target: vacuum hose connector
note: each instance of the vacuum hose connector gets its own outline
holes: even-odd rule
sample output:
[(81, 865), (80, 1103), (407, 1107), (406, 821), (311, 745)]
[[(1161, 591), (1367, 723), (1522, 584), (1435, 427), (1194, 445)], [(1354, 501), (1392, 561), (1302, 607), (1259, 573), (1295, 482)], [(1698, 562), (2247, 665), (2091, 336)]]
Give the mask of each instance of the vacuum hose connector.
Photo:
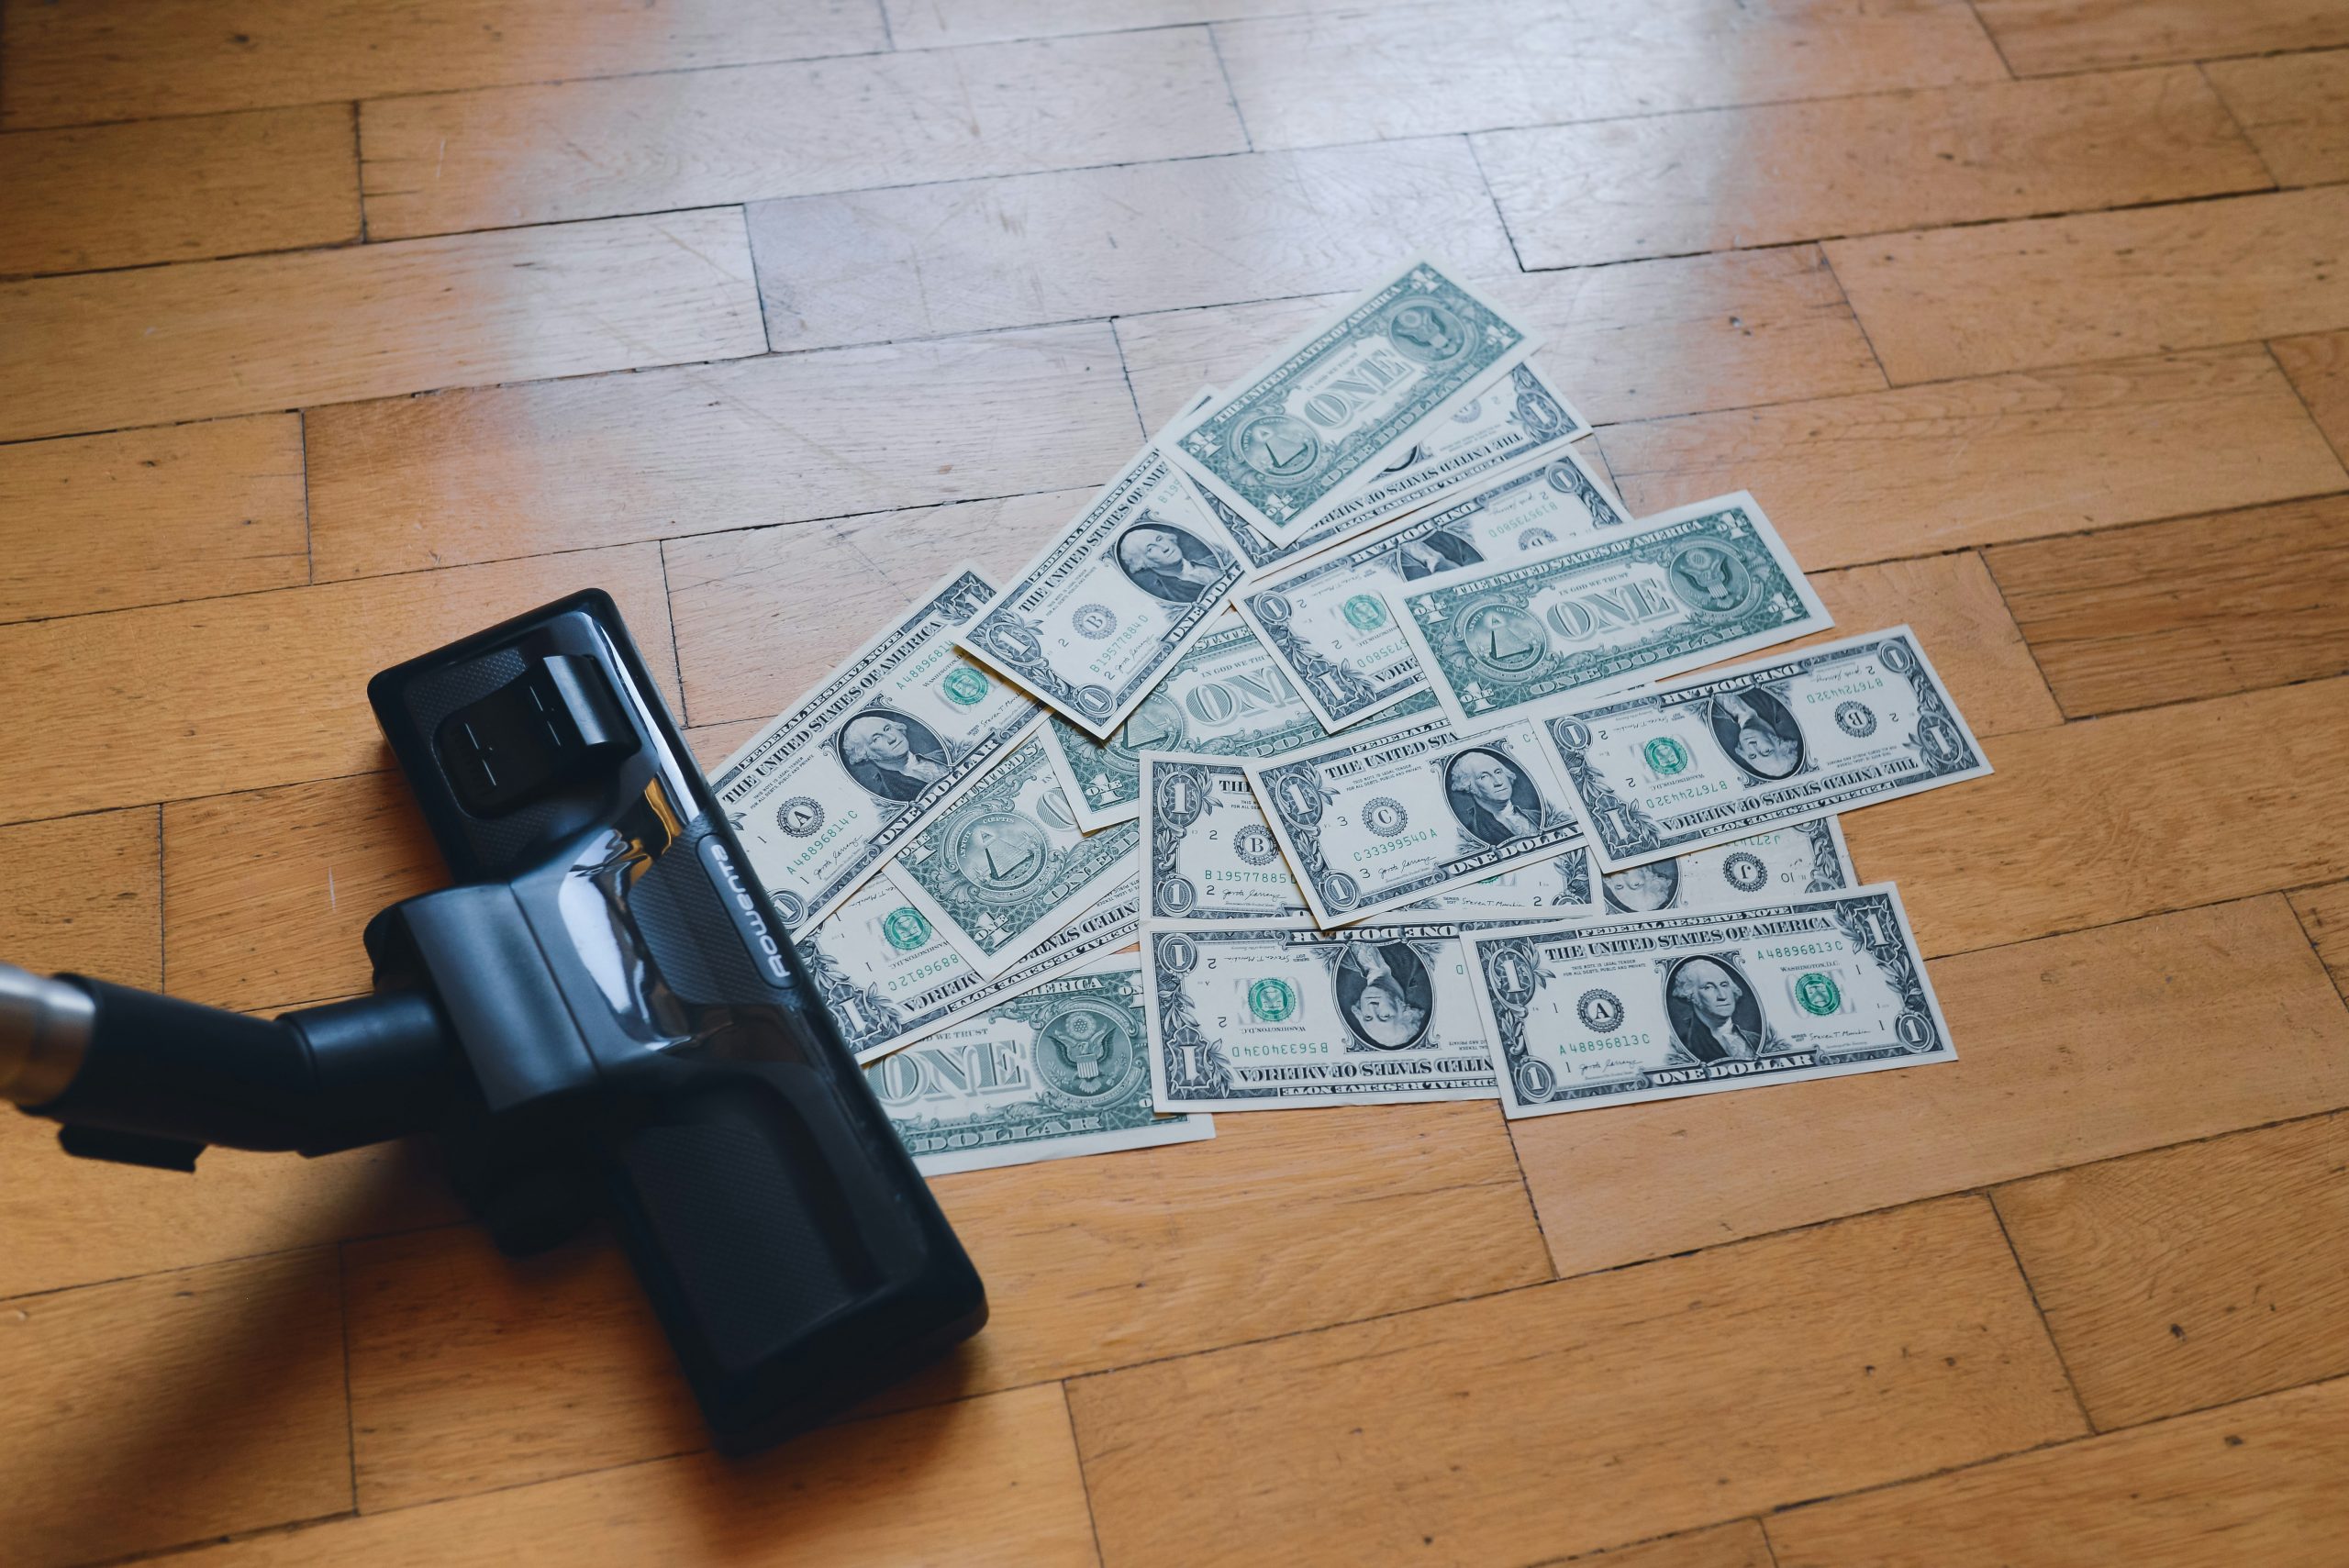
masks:
[(0, 962), (0, 1100), (22, 1106), (39, 1106), (63, 1094), (80, 1071), (93, 1034), (97, 1009), (90, 995), (70, 981), (37, 975)]

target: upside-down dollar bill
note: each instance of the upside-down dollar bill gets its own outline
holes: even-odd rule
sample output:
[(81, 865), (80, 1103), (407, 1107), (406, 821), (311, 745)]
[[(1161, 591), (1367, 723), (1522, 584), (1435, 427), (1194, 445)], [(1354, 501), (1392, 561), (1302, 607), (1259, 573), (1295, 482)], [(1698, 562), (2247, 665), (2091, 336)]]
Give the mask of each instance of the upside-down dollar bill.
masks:
[(867, 1078), (919, 1170), (930, 1175), (1204, 1140), (1213, 1137), (1212, 1117), (1154, 1111), (1138, 954), (1115, 953), (958, 1020), (941, 1033), (867, 1067)]
[[(1214, 921), (1244, 920), (1290, 922), (1310, 920), (1311, 910), (1284, 860), (1240, 763), (1227, 759), (1152, 752), (1143, 754), (1142, 907), (1149, 917)], [(1580, 845), (1538, 861), (1407, 904), (1385, 917), (1392, 922), (1506, 917), (1523, 920), (1595, 913), (1592, 862)]]
[(1787, 822), (1975, 778), (1993, 770), (1907, 626), (1819, 646), (1545, 717), (1542, 728), (1588, 825), (1601, 870), (1611, 871), (1742, 838)]
[(1603, 874), (1599, 890), (1606, 911), (1614, 914), (1698, 913), (1838, 890), (1859, 883), (1836, 818), (1823, 816), (1707, 849)]
[(1558, 852), (1582, 841), (1582, 828), (1532, 727), (1516, 722), (1473, 739), (1461, 737), (1440, 715), (1430, 714), (1342, 735), (1268, 761), (1240, 759), (1261, 807), (1318, 924), (1326, 929), (1357, 921)]
[(1132, 888), (1119, 889), (992, 979), (981, 975), (917, 906), (894, 867), (885, 866), (840, 908), (795, 940), (818, 993), (860, 1062), (869, 1062), (944, 1029), (957, 1018), (1019, 993), (1136, 938), (1140, 895)]
[[(1326, 731), (1284, 672), (1245, 624), (1229, 616), (1188, 650), (1108, 742), (1097, 741), (1054, 717), (1042, 729), (1050, 755), (1081, 823), (1088, 831), (1137, 816), (1141, 795), (1139, 752), (1146, 748), (1219, 755), (1274, 755), (1321, 737)], [(1423, 695), (1419, 709), (1433, 708), (1433, 695)]]
[(1483, 1029), (1494, 1044), (1505, 1111), (1515, 1118), (1954, 1060), (1955, 1053), (1896, 889), (1888, 884), (1709, 914), (1653, 916), (1622, 922), (1548, 925), (1465, 935)]
[(1399, 588), (1387, 595), (1417, 663), (1452, 721), (1465, 733), (1530, 708), (1666, 676), (1828, 628), (1833, 621), (1755, 503), (1742, 492), (1644, 519), (1634, 529), (1472, 574)]
[(901, 873), (899, 884), (919, 912), (946, 936), (980, 974), (992, 978), (1040, 946), (1079, 914), (1100, 903), (1136, 877), (1138, 828), (1124, 822), (1092, 835), (1083, 834), (1047, 760), (1041, 737), (1021, 743), (928, 827), (907, 840), (893, 864)]
[(930, 821), (1017, 742), (1041, 717), (1030, 696), (971, 662), (952, 646), (954, 635), (994, 597), (994, 588), (974, 569), (966, 566), (950, 575), (734, 755), (713, 776), (713, 789), (740, 838), (786, 929), (796, 932), (836, 909), (909, 835)]
[(1310, 926), (1145, 925), (1142, 950), (1154, 1104), (1162, 1109), (1248, 1110), (1350, 1104), (1493, 1097), (1497, 1089), (1492, 1059), (1460, 942), (1461, 925), (1437, 923), (1321, 931)]
[(1270, 574), (1243, 587), (1234, 603), (1327, 729), (1333, 731), (1390, 708), (1426, 686), (1416, 661), (1388, 606), (1387, 595), (1424, 579), (1516, 562), (1628, 525), (1631, 517), (1578, 456), (1567, 452), (1436, 507), (1384, 526), (1347, 545)]
[(1169, 446), (1187, 472), (1257, 527), (1275, 536), (1312, 529), (1331, 504), (1376, 476), (1477, 393), (1527, 356), (1537, 339), (1446, 269), (1423, 259), (1412, 261), (1353, 302), (1331, 321), (1276, 351), (1217, 402), (1178, 419), (1169, 431)]
[(999, 669), (1097, 740), (1108, 738), (1216, 618), (1250, 569), (1235, 540), (1172, 464), (1162, 441), (1149, 443), (958, 637), (960, 645)]

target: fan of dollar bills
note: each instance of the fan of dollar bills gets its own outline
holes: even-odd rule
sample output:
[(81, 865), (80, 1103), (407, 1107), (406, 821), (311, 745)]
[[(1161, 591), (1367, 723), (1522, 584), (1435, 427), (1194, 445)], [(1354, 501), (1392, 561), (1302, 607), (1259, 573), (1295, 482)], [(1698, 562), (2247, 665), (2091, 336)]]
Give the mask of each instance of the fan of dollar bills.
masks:
[(1209, 1138), (1211, 1112), (1495, 1096), (1512, 1118), (1953, 1059), (1954, 1050), (1896, 888), (1858, 884), (1835, 813), (1990, 772), (1978, 744), (1907, 627), (1765, 654), (1833, 623), (1758, 504), (1742, 492), (1635, 519), (1574, 446), (1590, 428), (1528, 357), (1538, 341), (1497, 305), (1424, 258), (1404, 267), (1226, 391), (1204, 390), (1007, 585), (968, 566), (951, 573), (726, 763), (714, 783), (821, 995), (922, 1168), (938, 1173)]

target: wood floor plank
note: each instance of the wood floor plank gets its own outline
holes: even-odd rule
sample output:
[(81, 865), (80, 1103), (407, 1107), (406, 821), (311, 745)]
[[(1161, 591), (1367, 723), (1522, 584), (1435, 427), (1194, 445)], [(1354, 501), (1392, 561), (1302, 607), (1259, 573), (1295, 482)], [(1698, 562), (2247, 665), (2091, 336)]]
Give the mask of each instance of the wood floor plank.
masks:
[(1977, 555), (1963, 552), (1810, 574), (1810, 582), (1835, 619), (1832, 628), (1784, 645), (1787, 651), (1903, 623), (1912, 626), (1976, 735), (1986, 738), (2059, 724), (2063, 717), (1995, 584)]
[(1355, 290), (1431, 244), (1470, 276), (1514, 270), (1506, 237), (1464, 139), (1197, 160), (796, 198), (747, 208), (771, 340), (781, 350), (950, 334), (1132, 312), (1231, 303), (1330, 289)]
[[(1489, 1104), (1420, 1107), (1405, 1121), (1375, 1109), (1229, 1118), (1212, 1143), (942, 1177), (935, 1189), (989, 1288), (993, 1316), (986, 1330), (941, 1368), (883, 1396), (890, 1407), (951, 1399), (1546, 1281), (1552, 1273), (1500, 1120)], [(516, 1268), (471, 1229), (448, 1229), (351, 1246), (351, 1372), (362, 1508), (382, 1508), (670, 1453), (705, 1441), (666, 1349), (620, 1256), (605, 1244), (582, 1245)]]
[(2143, 1154), (2009, 1184), (1992, 1195), (2070, 1373), (2099, 1429), (2108, 1429), (2287, 1388), (2349, 1373), (2349, 1347), (2339, 1330), (2349, 1302), (2349, 1120), (2336, 1115)]
[(45, 737), (0, 773), (0, 821), (21, 820), (165, 798), (180, 799), (382, 770), (391, 763), (365, 696), (365, 683), (376, 671), (583, 587), (603, 586), (615, 595), (664, 694), (676, 700), (658, 546), (640, 545), (0, 628), (0, 693), (19, 722)]
[(446, 884), (446, 869), (400, 775), (377, 773), (184, 802), (162, 807), (167, 967), (173, 995), (239, 1011), (266, 1012), (372, 989), (372, 969), (360, 940), (366, 922), (388, 904)]
[(361, 231), (352, 111), (348, 104), (323, 104), (203, 117), (0, 135), (0, 275), (61, 272), (334, 244), (359, 239)]
[[(1806, 247), (1658, 261), (1576, 272), (1479, 279), (1508, 309), (1545, 339), (1536, 357), (1588, 418), (1602, 423), (1875, 390), (1887, 384), (1819, 250)], [(1238, 306), (1124, 317), (1115, 324), (1145, 424), (1154, 429), (1174, 416), (1202, 384), (1226, 382), (1343, 303), (1343, 295), (1320, 295)]]
[(1978, 0), (1976, 7), (2007, 61), (2023, 75), (2324, 47), (2349, 42), (2349, 17), (2322, 0), (2230, 0), (2223, 6), (2180, 0)]
[(2265, 351), (2254, 346), (1964, 381), (1755, 409), (1612, 427), (1598, 435), (1625, 500), (1643, 515), (1740, 487), (1758, 495), (1807, 569), (1892, 558), (2328, 493), (2349, 484), (2342, 466)]
[(2344, 997), (2349, 997), (2349, 883), (2294, 892), (2289, 900), (2306, 932)]
[(2003, 594), (2065, 712), (2074, 717), (2349, 673), (2349, 496), (2336, 495), (2305, 502), (1995, 547), (1987, 559)]
[(903, 50), (1131, 28), (1167, 27), (1263, 14), (1275, 15), (1310, 10), (1360, 10), (1416, 0), (882, 0), (896, 48)]
[(1096, 323), (922, 343), (896, 344), (346, 405), (308, 414), (312, 544), (320, 581), (470, 562), (1097, 484), (1125, 462), (1141, 439), (1109, 328)]
[(0, 284), (0, 439), (99, 430), (473, 384), (744, 356), (765, 351), (740, 213), (726, 208)]
[(753, 1460), (730, 1463), (700, 1454), (226, 1544), (185, 1558), (195, 1568), (284, 1568), (328, 1561), (348, 1568), (489, 1568), (514, 1562), (641, 1562), (696, 1556), (746, 1568), (824, 1563), (950, 1563), (983, 1568), (1090, 1568), (1097, 1562), (1063, 1392), (1051, 1385), (829, 1429)]
[[(1837, 1079), (1786, 1092), (1758, 1092), (1517, 1122), (1511, 1129), (1531, 1193), (1562, 1273), (1598, 1270), (2349, 1104), (2349, 1017), (2280, 901), (2272, 895), (1938, 960), (1929, 966), (1959, 1051), (1954, 1064)], [(2255, 1038), (2259, 1043), (2211, 1072), (2212, 1040)]]
[[(669, 542), (664, 548), (678, 653), (689, 707), (696, 723), (774, 717), (957, 564), (968, 560), (996, 583), (1007, 581), (1085, 506), (1097, 485), (1010, 498), (707, 536)], [(701, 757), (707, 766), (723, 762), (723, 754)]]
[(1778, 1568), (2200, 1568), (2211, 1564), (2319, 1564), (2335, 1562), (2349, 1522), (2349, 1494), (2339, 1482), (2349, 1457), (2349, 1384), (2336, 1382), (1775, 1516), (1766, 1523)]
[(1773, 1568), (1763, 1526), (1758, 1520), (1747, 1519), (1566, 1560), (1586, 1568)]
[(50, 4), (8, 6), (0, 20), (0, 128), (128, 119), (462, 88), (857, 52), (887, 47), (885, 25), (873, 0), (803, 0), (779, 6), (751, 0), (685, 0), (651, 8), (637, 0), (575, 0), (518, 8), (496, 0), (419, 0), (390, 9), (318, 5), (312, 0), (62, 0)]
[(379, 239), (1097, 165), (1246, 151), (1248, 146), (1205, 28), (1188, 28), (494, 89), (370, 102), (361, 111), (369, 235)]
[(2159, 70), (2039, 81), (1983, 83), (1915, 92), (1627, 118), (1476, 136), (1474, 145), (1525, 267), (1561, 267), (2269, 189), (2269, 172), (2211, 87), (2191, 65)]
[(9, 867), (9, 895), (0, 906), (0, 960), (36, 973), (72, 971), (150, 989), (162, 983), (160, 841), (156, 808), (144, 806), (0, 828), (0, 863)]
[(1632, 8), (1586, 0), (1564, 6), (1517, 0), (1503, 4), (1276, 17), (1217, 24), (1215, 32), (1240, 107), (1257, 148), (1268, 149), (1400, 138), (2007, 78), (2008, 73), (1968, 9), (1949, 0), (1897, 0), (1886, 6), (1854, 0), (1664, 0)]
[(2337, 261), (2349, 243), (2349, 187), (2332, 186), (2176, 205), (1831, 241), (1825, 250), (1889, 377), (1900, 384), (2145, 354), (2349, 327), (2349, 273)]
[(2288, 186), (2349, 180), (2349, 49), (2210, 62), (2201, 68), (2278, 181)]
[(2336, 828), (2349, 809), (2349, 677), (2337, 679), (2129, 713), (1998, 738), (1986, 748), (1998, 772), (1963, 786), (1867, 807), (1842, 817), (1854, 859), (1870, 880), (1897, 880), (1920, 940), (1931, 952), (1960, 951), (2349, 876), (2349, 846)]
[(1120, 1565), (1303, 1560), (1523, 1562), (1737, 1517), (1780, 1503), (1862, 1486), (2078, 1433), (2082, 1422), (1987, 1202), (1967, 1196), (1614, 1273), (1080, 1380), (1069, 1397), (1105, 1558)]
[(18, 1418), (0, 1428), (0, 1486), (8, 1497), (9, 1562), (28, 1568), (90, 1561), (348, 1510), (351, 1500), (337, 1257), (328, 1249), (17, 1299), (0, 1307), (0, 1370)]
[(120, 608), (295, 585), (309, 581), (302, 422), (298, 415), (278, 414), (0, 446), (0, 622)]
[(2349, 330), (2278, 339), (2268, 346), (2336, 452), (2349, 455)]

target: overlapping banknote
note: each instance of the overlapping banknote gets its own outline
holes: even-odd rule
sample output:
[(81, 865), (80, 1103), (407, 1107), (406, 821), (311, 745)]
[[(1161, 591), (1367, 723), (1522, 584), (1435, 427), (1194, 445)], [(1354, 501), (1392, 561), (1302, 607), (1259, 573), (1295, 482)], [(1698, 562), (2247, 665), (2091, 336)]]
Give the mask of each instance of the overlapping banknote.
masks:
[(1213, 402), (1179, 418), (1168, 432), (1167, 450), (1200, 484), (1259, 529), (1276, 538), (1312, 532), (1360, 488), (1372, 486), (1484, 389), (1526, 358), (1538, 339), (1450, 270), (1421, 257), (1364, 292), (1331, 321), (1283, 347)]
[(1241, 766), (1316, 923), (1325, 929), (1359, 921), (1555, 854), (1580, 842), (1584, 832), (1532, 725), (1516, 721), (1472, 738), (1460, 735), (1438, 714), (1350, 731), (1266, 762), (1242, 758)]
[(995, 597), (995, 588), (974, 568), (965, 566), (950, 574), (718, 769), (711, 782), (786, 930), (796, 935), (839, 906), (917, 831), (1012, 749), (1041, 717), (1033, 699), (955, 651), (952, 639)]
[(1214, 1135), (1211, 1117), (1156, 1110), (1138, 955), (1128, 951), (1095, 960), (1074, 973), (1049, 979), (866, 1067), (867, 1078), (918, 1168), (931, 1174), (1198, 1140)]
[(1567, 453), (1432, 507), (1386, 524), (1341, 546), (1252, 581), (1236, 597), (1235, 606), (1288, 675), (1324, 728), (1333, 731), (1386, 711), (1428, 691), (1426, 682), (1387, 602), (1389, 593), (1441, 574), (1471, 572), (1540, 556), (1628, 525), (1630, 517), (1596, 473), (1575, 454)]
[(1592, 847), (1609, 872), (1741, 838), (1780, 824), (1982, 776), (1991, 765), (1909, 628), (1903, 627), (1829, 643), (1547, 717), (1542, 730), (1592, 832)]
[(1494, 1046), (1504, 1108), (1510, 1117), (1532, 1116), (1952, 1060), (1955, 1050), (1896, 889), (1879, 884), (1699, 914), (1664, 915), (1612, 923), (1562, 923), (1464, 935), (1483, 1032)]
[(1825, 628), (1833, 622), (1752, 496), (1740, 494), (1676, 509), (1604, 538), (1480, 572), (1403, 587), (1388, 595), (1418, 667), (1447, 716), (1464, 732), (1576, 696), (1646, 683)]

